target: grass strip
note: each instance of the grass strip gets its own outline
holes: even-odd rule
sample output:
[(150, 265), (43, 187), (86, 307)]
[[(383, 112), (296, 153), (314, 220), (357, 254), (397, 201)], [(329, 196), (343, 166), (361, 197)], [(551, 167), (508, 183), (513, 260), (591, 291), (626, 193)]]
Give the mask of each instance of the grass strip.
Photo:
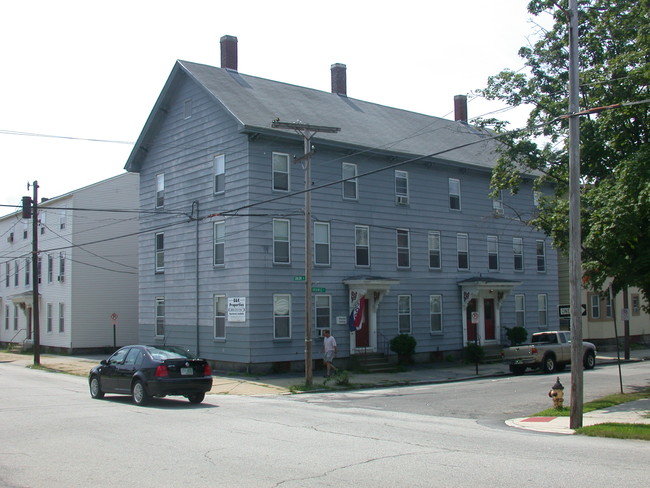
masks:
[[(650, 388), (648, 388), (639, 392), (622, 394), (618, 393), (609, 395), (599, 399), (584, 403), (583, 408), (583, 413), (587, 413), (596, 410), (607, 408), (632, 401), (646, 398), (650, 398)], [(566, 416), (570, 416), (570, 407), (565, 406), (559, 409), (551, 408), (544, 410), (533, 415), (534, 416), (553, 416), (557, 417)]]

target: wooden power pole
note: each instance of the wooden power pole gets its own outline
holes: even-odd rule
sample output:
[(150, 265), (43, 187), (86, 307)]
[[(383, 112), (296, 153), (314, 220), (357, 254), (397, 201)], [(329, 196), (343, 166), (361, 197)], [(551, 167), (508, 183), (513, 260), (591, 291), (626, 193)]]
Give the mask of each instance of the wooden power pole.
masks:
[(304, 212), (305, 252), (305, 322), (304, 326), (305, 332), (305, 386), (312, 386), (313, 381), (312, 336), (312, 279), (313, 257), (313, 238), (311, 220), (311, 157), (313, 153), (311, 139), (317, 132), (334, 133), (339, 132), (340, 128), (321, 126), (316, 126), (300, 123), (287, 123), (276, 120), (272, 122), (272, 128), (291, 129), (302, 135), (304, 142), (304, 155), (295, 159), (296, 162), (303, 161), (305, 170), (305, 188), (304, 192), (305, 204)]

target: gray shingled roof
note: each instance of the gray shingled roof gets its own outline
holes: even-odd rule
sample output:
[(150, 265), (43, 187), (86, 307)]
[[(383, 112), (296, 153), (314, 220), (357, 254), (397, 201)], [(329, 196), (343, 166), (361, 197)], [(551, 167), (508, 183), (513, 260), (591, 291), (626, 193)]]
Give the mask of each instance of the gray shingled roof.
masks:
[[(436, 157), (468, 165), (489, 168), (494, 167), (496, 156), (494, 152), (495, 142), (468, 124), (389, 107), (322, 91), (256, 77), (225, 69), (184, 61), (178, 61), (175, 70), (180, 68), (205, 89), (230, 112), (241, 125), (244, 131), (256, 132), (287, 131), (271, 128), (272, 121), (278, 119), (284, 122), (300, 122), (312, 125), (338, 127), (342, 130), (336, 134), (319, 133), (314, 137), (350, 147), (372, 148), (382, 152), (419, 157), (434, 154), (475, 141), (475, 144), (441, 154)], [(138, 145), (146, 139), (145, 133), (152, 124), (153, 111), (127, 164), (127, 170), (137, 166)], [(165, 87), (170, 86), (175, 71)]]

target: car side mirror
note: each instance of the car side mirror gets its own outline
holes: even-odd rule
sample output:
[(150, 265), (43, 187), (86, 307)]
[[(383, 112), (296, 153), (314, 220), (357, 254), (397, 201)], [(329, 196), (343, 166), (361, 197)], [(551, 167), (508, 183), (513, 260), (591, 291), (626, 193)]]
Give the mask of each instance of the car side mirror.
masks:
[(104, 365), (108, 365), (108, 363), (106, 359), (102, 359), (100, 362), (100, 364), (106, 366)]

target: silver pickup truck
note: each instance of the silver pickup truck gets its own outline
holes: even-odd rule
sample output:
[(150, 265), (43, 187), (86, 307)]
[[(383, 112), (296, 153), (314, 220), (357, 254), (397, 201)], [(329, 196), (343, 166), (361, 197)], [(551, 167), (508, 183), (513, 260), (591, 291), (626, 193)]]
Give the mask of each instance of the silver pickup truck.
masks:
[[(571, 334), (567, 331), (547, 331), (533, 334), (531, 343), (504, 348), (501, 353), (502, 358), (513, 374), (519, 375), (524, 374), (527, 368), (534, 369), (541, 368), (543, 372), (550, 373), (563, 370), (567, 364), (571, 364)], [(589, 342), (583, 342), (583, 364), (585, 369), (591, 369), (595, 366), (596, 350), (595, 345)]]

